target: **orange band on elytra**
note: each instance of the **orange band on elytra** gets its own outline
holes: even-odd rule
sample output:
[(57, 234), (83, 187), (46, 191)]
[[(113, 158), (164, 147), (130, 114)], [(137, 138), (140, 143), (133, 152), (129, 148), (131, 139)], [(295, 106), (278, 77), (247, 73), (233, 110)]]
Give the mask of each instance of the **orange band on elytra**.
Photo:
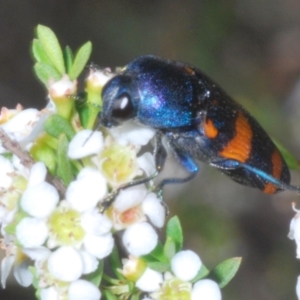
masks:
[(236, 160), (245, 163), (250, 156), (251, 152), (251, 145), (253, 134), (251, 127), (247, 119), (242, 112), (239, 112), (236, 120), (235, 127), (236, 134), (229, 142), (219, 154), (223, 157)]
[[(277, 179), (280, 179), (282, 173), (283, 165), (282, 159), (280, 154), (278, 150), (276, 148), (272, 155), (271, 162), (272, 160), (272, 176)], [(278, 187), (271, 183), (267, 183), (263, 191), (264, 193), (271, 194), (275, 193), (278, 189)]]

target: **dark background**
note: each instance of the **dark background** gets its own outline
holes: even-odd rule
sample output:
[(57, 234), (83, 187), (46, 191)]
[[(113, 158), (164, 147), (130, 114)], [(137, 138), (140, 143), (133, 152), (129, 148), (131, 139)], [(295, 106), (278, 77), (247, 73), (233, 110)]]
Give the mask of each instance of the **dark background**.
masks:
[[(42, 108), (46, 103), (46, 92), (34, 76), (29, 48), (37, 24), (49, 25), (57, 34), (63, 46), (69, 44), (74, 50), (89, 39), (93, 42), (92, 62), (104, 67), (122, 66), (141, 54), (153, 54), (190, 63), (200, 68), (212, 77), (251, 112), (269, 133), (299, 157), (300, 153), (299, 123), (300, 117), (300, 0), (230, 0), (224, 1), (208, 0), (96, 1), (70, 1), (54, 0), (48, 1), (0, 0), (0, 105), (13, 108), (17, 103)], [(270, 197), (257, 190), (238, 185), (215, 170), (201, 165), (201, 172), (192, 183), (168, 188), (165, 194), (171, 213), (179, 215), (185, 232), (185, 246), (199, 253), (203, 262), (210, 268), (228, 257), (243, 256), (243, 262), (236, 278), (222, 291), (223, 299), (264, 300), (296, 299), (295, 292), (296, 279), (300, 272), (300, 265), (295, 256), (295, 243), (287, 238), (290, 221), (294, 214), (290, 204), (300, 197), (290, 192), (284, 192)], [(0, 299), (35, 299), (31, 290), (17, 287), (10, 281), (5, 291), (0, 290)], [(300, 177), (293, 173), (293, 183), (300, 183)], [(181, 168), (171, 163), (172, 172), (178, 172)]]

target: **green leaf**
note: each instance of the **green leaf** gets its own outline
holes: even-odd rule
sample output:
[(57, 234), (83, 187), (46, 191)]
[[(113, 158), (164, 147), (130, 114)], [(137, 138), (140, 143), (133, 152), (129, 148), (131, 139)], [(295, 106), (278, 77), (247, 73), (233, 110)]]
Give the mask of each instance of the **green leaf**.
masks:
[(182, 249), (183, 239), (183, 235), (181, 225), (178, 217), (177, 216), (173, 216), (168, 222), (166, 227), (166, 231), (167, 241), (169, 237), (173, 240), (175, 244), (176, 252), (180, 251)]
[(61, 76), (57, 70), (52, 66), (48, 64), (39, 62), (37, 62), (36, 64), (35, 62), (34, 69), (35, 73), (40, 80), (41, 80), (44, 85), (48, 86), (49, 79), (53, 79), (56, 81), (60, 79), (61, 77)]
[(37, 36), (41, 43), (47, 55), (57, 70), (61, 75), (65, 74), (65, 69), (62, 51), (57, 38), (53, 31), (48, 27), (42, 25), (38, 25), (37, 28)]
[(39, 144), (35, 144), (31, 147), (30, 152), (30, 153), (36, 161), (40, 161), (44, 163), (49, 171), (52, 175), (55, 173), (56, 165), (56, 157), (55, 152), (52, 148), (47, 145), (44, 145), (40, 146)]
[(110, 267), (113, 271), (117, 278), (121, 279), (125, 279), (124, 278), (122, 275), (117, 269), (122, 269), (122, 267), (123, 267), (121, 262), (120, 259), (117, 247), (115, 245), (109, 257)]
[(74, 58), (71, 48), (68, 46), (66, 46), (64, 52), (64, 57), (66, 69), (66, 72), (69, 73), (71, 68), (73, 64), (73, 60)]
[(198, 273), (191, 281), (191, 283), (194, 283), (201, 279), (205, 277), (209, 274), (209, 270), (207, 269), (205, 265), (202, 264), (202, 265)]
[(160, 242), (159, 241), (155, 249), (150, 253), (146, 255), (142, 256), (142, 257), (147, 263), (150, 262), (154, 262), (159, 261), (166, 262), (168, 261), (164, 255), (164, 248)]
[(36, 39), (34, 39), (32, 45), (32, 52), (34, 57), (37, 62), (46, 63), (44, 64), (52, 65), (52, 63), (50, 59), (46, 53), (44, 49), (40, 40)]
[(103, 271), (104, 267), (104, 263), (103, 260), (100, 260), (99, 263), (97, 270), (93, 272), (88, 274), (89, 275), (84, 276), (85, 278), (96, 286), (99, 287), (102, 279)]
[(273, 138), (273, 141), (283, 156), (289, 168), (289, 169), (300, 170), (300, 165), (298, 159), (292, 154), (281, 144), (275, 140)]
[(66, 135), (62, 133), (59, 137), (58, 141), (57, 158), (57, 175), (61, 178), (65, 185), (69, 185), (70, 182), (74, 179), (71, 161), (70, 160), (67, 155), (69, 143)]
[(167, 237), (164, 247), (164, 254), (166, 258), (170, 261), (176, 253), (176, 244), (172, 237), (168, 236)]
[(92, 43), (89, 41), (83, 45), (78, 51), (75, 57), (74, 62), (69, 73), (68, 73), (71, 80), (73, 80), (77, 78), (80, 74), (86, 65), (87, 62), (90, 56), (92, 49)]
[(219, 285), (221, 289), (222, 288), (228, 284), (229, 282), (235, 275), (238, 270), (241, 263), (242, 259), (241, 257), (237, 257), (235, 258), (231, 258), (224, 261), (214, 268), (210, 274), (209, 277), (216, 281)]
[(45, 122), (44, 127), (45, 131), (50, 135), (56, 138), (59, 138), (60, 134), (63, 133), (67, 136), (69, 141), (74, 137), (75, 133), (75, 132), (69, 122), (64, 118), (56, 114), (52, 114), (54, 115), (49, 116)]
[(103, 290), (102, 293), (104, 297), (103, 298), (103, 299), (108, 300), (119, 300), (121, 299), (108, 290)]
[(139, 291), (138, 293), (133, 294), (130, 299), (131, 300), (140, 300), (141, 298), (140, 299), (141, 295)]
[(152, 269), (159, 272), (165, 272), (169, 270), (170, 270), (170, 264), (166, 262), (151, 262), (147, 263), (147, 266)]

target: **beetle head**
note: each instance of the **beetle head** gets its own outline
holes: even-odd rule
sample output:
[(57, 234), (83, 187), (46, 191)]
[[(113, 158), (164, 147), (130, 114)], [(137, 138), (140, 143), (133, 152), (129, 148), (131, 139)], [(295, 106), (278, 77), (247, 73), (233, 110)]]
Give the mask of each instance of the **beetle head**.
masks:
[(136, 84), (134, 78), (128, 75), (117, 75), (109, 81), (105, 85), (102, 92), (103, 108), (102, 106), (101, 121), (102, 125), (106, 127), (111, 127), (120, 125), (124, 121), (134, 118), (136, 115), (136, 109), (134, 105), (134, 96), (137, 92)]

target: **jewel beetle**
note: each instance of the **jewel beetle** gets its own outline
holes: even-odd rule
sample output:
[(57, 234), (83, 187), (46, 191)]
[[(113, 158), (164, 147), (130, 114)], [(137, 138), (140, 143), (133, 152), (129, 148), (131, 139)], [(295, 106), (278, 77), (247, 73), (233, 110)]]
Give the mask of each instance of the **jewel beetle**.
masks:
[(155, 56), (148, 55), (139, 57), (131, 62), (118, 74), (107, 82), (102, 91), (103, 104), (100, 123), (105, 127), (117, 126), (130, 119), (134, 119), (140, 123), (156, 129), (155, 147), (154, 151), (156, 166), (158, 172), (163, 168), (167, 154), (161, 139), (165, 137), (169, 146), (178, 162), (184, 167), (189, 174), (186, 178), (166, 178), (160, 184), (161, 189), (165, 184), (184, 182), (193, 178), (199, 171), (197, 161), (202, 161), (218, 169), (235, 181), (241, 184), (257, 188), (268, 194), (272, 194), (285, 189), (299, 192), (300, 188), (290, 185), (290, 173), (288, 167), (281, 154), (269, 136), (251, 114), (239, 104), (232, 99), (213, 81), (200, 70), (185, 63), (162, 59)]

